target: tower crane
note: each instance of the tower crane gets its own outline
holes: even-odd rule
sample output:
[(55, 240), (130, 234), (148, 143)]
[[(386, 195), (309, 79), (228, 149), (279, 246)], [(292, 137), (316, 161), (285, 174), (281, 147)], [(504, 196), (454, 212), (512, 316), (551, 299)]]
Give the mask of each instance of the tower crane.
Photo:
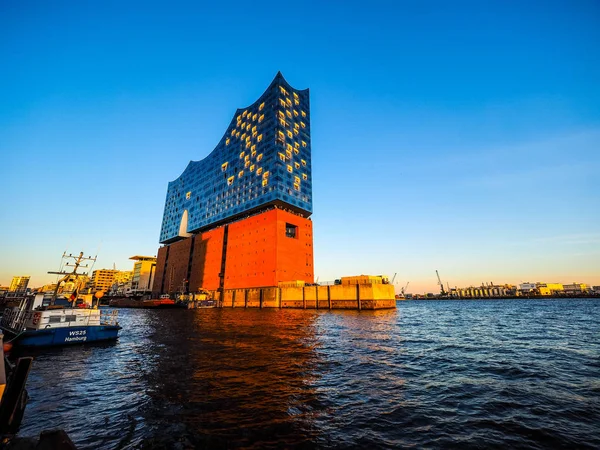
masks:
[(441, 292), (441, 296), (445, 296), (447, 293), (444, 288), (444, 286), (441, 280), (437, 269), (436, 268), (436, 273), (438, 281), (438, 283), (440, 286)]

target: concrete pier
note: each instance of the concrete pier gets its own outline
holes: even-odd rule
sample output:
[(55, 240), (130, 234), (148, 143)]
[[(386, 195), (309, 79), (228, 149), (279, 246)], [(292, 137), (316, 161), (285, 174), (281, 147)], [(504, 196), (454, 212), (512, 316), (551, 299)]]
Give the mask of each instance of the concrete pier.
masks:
[(348, 277), (342, 279), (340, 284), (324, 286), (306, 286), (298, 285), (294, 282), (284, 283), (278, 287), (273, 287), (238, 289), (227, 289), (223, 291), (221, 296), (219, 291), (210, 291), (212, 298), (219, 300), (219, 306), (225, 308), (285, 308), (308, 309), (342, 309), (365, 310), (391, 309), (396, 307), (395, 293), (393, 285), (382, 282), (380, 277)]

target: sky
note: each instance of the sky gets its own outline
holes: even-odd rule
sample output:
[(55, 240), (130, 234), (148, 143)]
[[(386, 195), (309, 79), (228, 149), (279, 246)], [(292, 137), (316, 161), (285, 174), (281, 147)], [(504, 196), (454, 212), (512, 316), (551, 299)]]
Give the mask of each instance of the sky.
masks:
[(600, 3), (596, 1), (328, 1), (286, 2), (20, 1), (0, 0), (0, 219), (0, 285), (8, 285), (14, 275), (31, 275), (31, 288), (57, 279), (45, 272), (58, 269), (62, 252), (98, 255), (93, 268), (133, 269), (132, 255), (156, 255), (167, 184), (181, 174), (190, 160), (201, 160), (215, 148), (237, 108), (250, 105), (262, 94), (279, 70), (295, 89), (310, 88), (312, 141), (315, 279), (326, 282), (347, 275), (388, 274), (399, 288), (409, 283), (407, 293), (439, 292), (435, 270), (449, 287), (529, 281), (600, 284)]

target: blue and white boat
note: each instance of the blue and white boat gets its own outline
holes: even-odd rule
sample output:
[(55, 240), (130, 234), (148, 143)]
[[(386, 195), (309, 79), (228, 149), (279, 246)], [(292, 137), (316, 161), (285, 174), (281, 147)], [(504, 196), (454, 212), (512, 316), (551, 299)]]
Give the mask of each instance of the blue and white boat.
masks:
[(61, 283), (68, 279), (78, 279), (77, 269), (81, 264), (82, 260), (92, 258), (83, 258), (83, 252), (78, 256), (62, 256), (75, 259), (74, 269), (72, 273), (58, 272), (67, 275), (58, 282), (53, 294), (49, 297), (42, 292), (32, 297), (25, 297), (19, 305), (5, 310), (0, 323), (0, 327), (6, 336), (6, 341), (16, 346), (38, 347), (77, 344), (93, 342), (116, 340), (121, 327), (117, 320), (117, 312), (98, 308), (99, 300), (90, 294), (79, 296), (77, 287), (72, 293), (58, 297), (58, 293)]

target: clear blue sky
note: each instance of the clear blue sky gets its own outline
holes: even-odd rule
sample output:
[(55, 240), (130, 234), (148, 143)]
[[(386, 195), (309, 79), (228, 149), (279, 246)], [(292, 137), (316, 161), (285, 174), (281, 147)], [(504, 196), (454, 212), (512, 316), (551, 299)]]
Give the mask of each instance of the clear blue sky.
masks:
[(156, 255), (167, 183), (179, 176), (190, 160), (203, 159), (217, 144), (236, 109), (251, 103), (264, 91), (279, 69), (294, 87), (311, 89), (315, 258), (315, 276), (324, 282), (343, 275), (396, 273), (401, 286), (410, 281), (410, 292), (437, 291), (435, 269), (452, 286), (496, 282), (543, 281), (600, 283), (600, 3), (596, 0), (560, 1), (221, 2), (83, 1), (7, 1), (0, 2), (0, 151), (3, 171), (0, 180), (0, 284), (8, 284), (13, 275), (31, 275), (33, 287), (55, 279), (45, 272), (57, 269), (63, 251), (99, 254), (95, 268), (132, 269), (131, 255)]

